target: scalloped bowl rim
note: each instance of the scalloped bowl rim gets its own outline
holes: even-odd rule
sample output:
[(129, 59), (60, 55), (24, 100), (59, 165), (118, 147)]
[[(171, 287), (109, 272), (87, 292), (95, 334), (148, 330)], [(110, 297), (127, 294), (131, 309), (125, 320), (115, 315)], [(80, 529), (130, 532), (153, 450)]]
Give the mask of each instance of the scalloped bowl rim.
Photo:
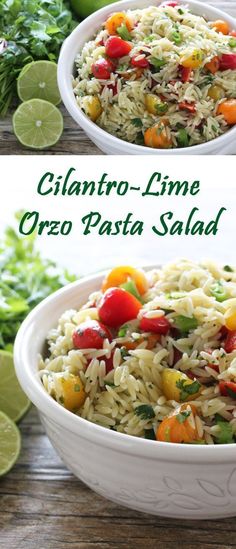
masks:
[[(74, 120), (87, 132), (100, 142), (103, 138), (105, 142), (116, 145), (116, 147), (122, 149), (122, 153), (126, 149), (127, 153), (131, 152), (151, 154), (160, 154), (164, 155), (181, 154), (195, 152), (209, 152), (217, 146), (221, 145), (224, 149), (233, 142), (236, 134), (236, 127), (232, 127), (223, 134), (207, 142), (192, 146), (188, 148), (158, 149), (151, 149), (147, 151), (147, 147), (130, 143), (111, 134), (107, 131), (101, 128), (87, 117), (77, 105), (72, 86), (70, 84), (73, 71), (75, 57), (82, 46), (94, 35), (97, 19), (104, 21), (107, 15), (120, 8), (125, 9), (135, 7), (136, 2), (152, 5), (152, 0), (123, 0), (108, 5), (89, 16), (74, 29), (71, 34), (67, 37), (62, 46), (58, 62), (58, 84), (63, 103)], [(219, 18), (224, 17), (232, 26), (236, 25), (236, 19), (225, 12), (208, 4), (202, 3), (195, 0), (182, 0), (179, 5), (184, 4), (204, 10)], [(81, 34), (84, 34), (84, 39), (79, 41)], [(79, 46), (72, 47), (79, 42)], [(162, 1), (158, 0), (158, 5)], [(71, 51), (74, 52), (72, 57)]]
[[(159, 458), (164, 457), (167, 461), (206, 462), (230, 462), (235, 459), (235, 444), (209, 445), (202, 446), (200, 445), (174, 444), (150, 440), (112, 431), (106, 428), (90, 422), (68, 411), (55, 401), (45, 390), (37, 374), (37, 367), (30, 358), (32, 351), (37, 344), (31, 341), (39, 320), (48, 316), (54, 305), (59, 302), (63, 303), (62, 309), (64, 310), (64, 303), (69, 295), (79, 295), (78, 289), (83, 290), (83, 286), (98, 282), (98, 287), (107, 271), (103, 271), (95, 275), (84, 277), (80, 280), (70, 284), (55, 292), (36, 306), (23, 322), (16, 338), (14, 349), (14, 358), (16, 373), (21, 386), (29, 398), (43, 414), (47, 416), (54, 422), (70, 431), (79, 435), (83, 438), (90, 439), (103, 446), (107, 446), (122, 453), (132, 454), (150, 458)], [(145, 271), (155, 266), (144, 266)], [(41, 349), (37, 349), (38, 354)]]

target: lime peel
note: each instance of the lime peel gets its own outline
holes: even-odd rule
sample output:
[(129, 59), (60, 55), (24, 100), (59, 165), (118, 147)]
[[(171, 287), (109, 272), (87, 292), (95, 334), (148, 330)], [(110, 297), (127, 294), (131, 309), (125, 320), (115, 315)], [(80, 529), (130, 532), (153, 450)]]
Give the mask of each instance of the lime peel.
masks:
[(0, 476), (2, 476), (8, 472), (12, 468), (19, 456), (20, 451), (21, 447), (21, 438), (19, 430), (13, 421), (6, 415), (0, 411)]
[(14, 368), (13, 356), (11, 353), (1, 350), (0, 351), (0, 411), (6, 414), (11, 420), (15, 422), (19, 421), (28, 410), (31, 404), (29, 400), (25, 394), (22, 390), (20, 385), (17, 379)]

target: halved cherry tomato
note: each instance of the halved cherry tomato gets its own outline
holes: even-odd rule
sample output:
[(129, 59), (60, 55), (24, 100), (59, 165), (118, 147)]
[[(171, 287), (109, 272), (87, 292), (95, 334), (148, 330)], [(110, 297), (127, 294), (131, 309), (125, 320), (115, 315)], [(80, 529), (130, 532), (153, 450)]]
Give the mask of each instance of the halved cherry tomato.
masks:
[(147, 292), (148, 288), (148, 283), (144, 273), (142, 271), (130, 266), (120, 266), (115, 268), (111, 270), (105, 278), (102, 285), (102, 291), (105, 292), (108, 288), (120, 286), (125, 283), (130, 279), (134, 282), (140, 295), (142, 295)]
[(220, 66), (220, 58), (218, 56), (214, 56), (204, 67), (205, 68), (210, 72), (213, 74), (214, 74), (219, 70)]
[(99, 316), (102, 322), (106, 324), (110, 327), (114, 327), (115, 328), (122, 325), (132, 319), (136, 319), (139, 312), (142, 307), (141, 303), (131, 294), (121, 288), (109, 288), (104, 294), (101, 300), (101, 302), (98, 308)]
[(210, 25), (214, 30), (221, 33), (225, 35), (228, 35), (230, 30), (229, 26), (227, 22), (223, 20), (217, 20), (212, 22), (211, 21)]
[(232, 54), (222, 54), (220, 60), (220, 70), (222, 71), (231, 69), (232, 70), (236, 69), (236, 54)]
[(223, 114), (224, 118), (228, 125), (235, 125), (236, 123), (236, 99), (228, 99), (219, 104), (218, 108), (217, 109), (217, 113), (218, 115)]
[(98, 349), (103, 349), (103, 344), (105, 339), (109, 339), (111, 342), (112, 336), (108, 328), (101, 323), (97, 321), (93, 320), (88, 320), (78, 325), (73, 334), (72, 337), (74, 347), (78, 349), (85, 349), (89, 348)]
[(236, 350), (236, 330), (235, 330), (228, 332), (228, 335), (227, 335), (224, 347), (226, 352), (229, 353), (234, 352), (232, 351)]
[(163, 119), (155, 125), (145, 131), (144, 137), (145, 145), (149, 147), (162, 149), (166, 149), (171, 147), (172, 145), (172, 141), (171, 137), (168, 132), (167, 128), (169, 124), (168, 125), (168, 120), (164, 119)]
[(229, 35), (233, 37), (236, 37), (236, 30), (233, 30), (229, 32)]
[(181, 77), (181, 81), (184, 83), (189, 81), (192, 70), (191, 68), (180, 65), (179, 68)]
[(151, 65), (146, 57), (140, 58), (142, 59), (137, 59), (137, 57), (133, 57), (131, 60), (131, 65), (134, 67), (142, 68), (144, 69), (149, 67)]
[(104, 80), (108, 80), (109, 79), (111, 74), (114, 70), (115, 69), (114, 65), (110, 60), (102, 58), (99, 58), (92, 66), (92, 72), (95, 78)]
[(111, 36), (106, 42), (105, 47), (105, 51), (107, 56), (113, 59), (123, 57), (129, 54), (132, 48), (132, 47), (130, 43), (123, 40), (118, 36)]
[(179, 5), (179, 2), (175, 1), (165, 1), (167, 2), (163, 2), (160, 7), (164, 7), (168, 6), (171, 7), (175, 7)]
[(219, 382), (219, 386), (220, 392), (222, 396), (229, 396), (232, 398), (236, 399), (236, 384), (235, 382), (227, 381), (223, 381), (223, 380)]
[(195, 103), (189, 103), (186, 101), (184, 101), (179, 103), (179, 109), (182, 110), (186, 110), (193, 114), (194, 113), (196, 112), (196, 108)]
[(140, 329), (146, 332), (153, 332), (159, 334), (166, 335), (170, 329), (171, 325), (168, 319), (163, 315), (163, 316), (155, 318), (148, 318), (144, 316), (141, 318), (140, 323)]
[(133, 29), (133, 25), (131, 21), (126, 15), (126, 14), (122, 12), (118, 12), (110, 16), (106, 22), (105, 27), (109, 35), (116, 35), (117, 33), (117, 29), (123, 25), (124, 24), (126, 25), (127, 29), (129, 32)]
[(156, 439), (159, 441), (177, 443), (191, 443), (195, 441), (199, 440), (199, 438), (195, 422), (195, 416), (197, 415), (195, 406), (190, 404), (184, 404), (176, 409), (176, 410), (162, 421), (157, 429), (156, 434)]

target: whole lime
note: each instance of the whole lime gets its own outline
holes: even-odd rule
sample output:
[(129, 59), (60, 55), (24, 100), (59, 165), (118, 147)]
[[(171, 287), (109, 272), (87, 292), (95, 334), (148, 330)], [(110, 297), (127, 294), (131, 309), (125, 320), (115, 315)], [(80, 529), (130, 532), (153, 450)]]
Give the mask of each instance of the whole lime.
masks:
[(106, 6), (118, 0), (70, 0), (70, 3), (72, 8), (80, 17), (85, 18), (94, 12), (100, 9), (105, 6)]

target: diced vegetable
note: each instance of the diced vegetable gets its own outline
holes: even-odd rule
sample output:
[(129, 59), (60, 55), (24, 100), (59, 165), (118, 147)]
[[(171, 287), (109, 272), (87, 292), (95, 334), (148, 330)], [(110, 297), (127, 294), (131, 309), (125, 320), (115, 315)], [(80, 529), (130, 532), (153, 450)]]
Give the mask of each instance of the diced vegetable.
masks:
[(178, 315), (174, 320), (174, 326), (183, 333), (187, 333), (191, 330), (193, 330), (197, 328), (198, 324), (198, 322), (196, 318), (194, 317), (186, 317), (182, 315)]
[(210, 23), (210, 24), (212, 28), (216, 31), (225, 35), (228, 35), (230, 30), (229, 24), (226, 21), (222, 20), (216, 20)]
[(235, 442), (232, 427), (229, 422), (228, 422), (222, 417), (218, 414), (216, 414), (215, 418), (216, 424), (220, 427), (220, 431), (219, 434), (215, 435), (216, 441), (219, 444), (230, 444)]
[(145, 145), (152, 148), (157, 148), (164, 149), (171, 148), (172, 144), (172, 140), (168, 130), (168, 121), (164, 119), (159, 122), (159, 123), (152, 127), (146, 130), (144, 136)]
[(192, 70), (191, 68), (180, 65), (179, 69), (180, 71), (181, 79), (183, 83), (188, 82), (190, 79), (191, 74)]
[(220, 66), (220, 58), (218, 56), (214, 56), (211, 60), (210, 62), (206, 63), (205, 68), (210, 72), (213, 74), (214, 74), (219, 70)]
[(183, 101), (178, 104), (180, 110), (186, 110), (191, 113), (194, 114), (196, 111), (196, 107), (195, 103), (188, 103), (187, 101)]
[[(146, 293), (148, 289), (148, 283), (144, 272), (140, 270), (130, 266), (119, 266), (111, 270), (105, 278), (102, 285), (102, 291), (105, 292), (108, 288), (120, 286), (131, 280), (133, 281), (140, 295), (142, 295)], [(134, 120), (140, 120), (139, 118)]]
[[(229, 46), (232, 48), (236, 48), (236, 38), (232, 38), (234, 37), (230, 38), (229, 42)], [(236, 37), (236, 34), (235, 35)]]
[(219, 383), (219, 387), (221, 395), (224, 396), (228, 396), (234, 399), (236, 399), (236, 383), (231, 381), (227, 381), (221, 380)]
[(226, 100), (221, 103), (220, 104), (217, 109), (217, 113), (218, 115), (222, 114), (227, 124), (232, 125), (236, 124), (236, 99), (230, 99)]
[(105, 47), (105, 51), (107, 56), (113, 59), (123, 57), (129, 54), (132, 48), (131, 44), (128, 42), (123, 40), (118, 36), (111, 36), (106, 42)]
[(187, 405), (183, 405), (178, 408), (171, 414), (163, 420), (157, 429), (156, 435), (156, 439), (159, 441), (177, 443), (192, 443), (197, 442), (199, 438), (195, 422), (196, 408), (189, 404)]
[[(224, 347), (226, 352), (229, 353), (234, 352), (232, 351), (236, 350), (236, 329), (233, 329), (235, 330), (229, 332), (226, 338), (225, 344)], [(227, 319), (226, 321), (228, 324), (229, 319)], [(233, 321), (232, 324), (230, 325), (233, 325)]]
[(151, 405), (142, 404), (144, 405), (139, 405), (139, 406), (135, 408), (135, 414), (142, 420), (151, 419), (155, 418), (155, 413)]
[(182, 40), (182, 34), (178, 31), (177, 30), (173, 32), (171, 36), (172, 41), (177, 45), (181, 44)]
[(201, 384), (196, 380), (194, 381), (185, 374), (174, 369), (169, 368), (165, 368), (161, 374), (163, 390), (164, 394), (168, 400), (174, 400), (177, 402), (183, 402), (190, 401), (196, 399), (199, 395), (201, 391)]
[(217, 281), (214, 285), (211, 286), (211, 293), (215, 298), (218, 302), (222, 302), (226, 300), (228, 296), (227, 292), (221, 281)]
[(103, 110), (102, 107), (100, 100), (97, 96), (84, 96), (82, 99), (82, 108), (87, 116), (94, 122), (96, 122), (96, 121), (102, 113)]
[(65, 407), (68, 411), (76, 412), (83, 404), (86, 398), (86, 394), (84, 388), (84, 386), (81, 380), (79, 375), (70, 374), (66, 377), (64, 373), (59, 373), (54, 375), (54, 380), (55, 392), (56, 400)]
[(171, 325), (168, 319), (164, 316), (153, 318), (148, 318), (144, 316), (143, 316), (140, 321), (140, 329), (146, 332), (151, 332), (159, 334), (166, 335), (170, 329)]
[(230, 273), (234, 272), (234, 270), (231, 266), (227, 265), (226, 264), (223, 268), (226, 272), (230, 272)]
[(203, 52), (200, 50), (195, 49), (195, 50), (192, 51), (191, 55), (190, 55), (186, 57), (183, 51), (183, 56), (181, 60), (180, 61), (181, 65), (187, 68), (189, 68), (193, 69), (198, 68), (202, 65), (203, 57)]
[(115, 69), (114, 65), (110, 60), (102, 58), (99, 58), (92, 66), (92, 72), (95, 78), (100, 79), (107, 80), (110, 78), (111, 74)]
[(145, 69), (149, 67), (150, 65), (150, 64), (147, 58), (145, 57), (138, 59), (138, 56), (133, 56), (131, 60), (131, 65), (134, 67), (142, 68)]
[(110, 327), (114, 327), (115, 328), (122, 325), (130, 320), (137, 318), (137, 316), (142, 306), (140, 302), (132, 295), (121, 288), (109, 288), (104, 294), (101, 300), (98, 310), (101, 321)]
[(112, 340), (112, 336), (108, 328), (99, 322), (95, 320), (88, 320), (78, 325), (73, 334), (72, 338), (74, 347), (78, 349), (85, 349), (89, 348), (94, 349), (103, 349), (103, 344), (105, 339)]
[(172, 0), (164, 2), (161, 5), (161, 7), (177, 7), (179, 4), (179, 2), (175, 1), (170, 1)]
[[(128, 34), (131, 30), (132, 32), (133, 26), (132, 21), (128, 18), (126, 14), (122, 12), (117, 12), (119, 13), (115, 13), (108, 18), (106, 22), (105, 27), (109, 35), (116, 35), (118, 32), (118, 30), (125, 27)], [(121, 38), (128, 39), (123, 35), (122, 37), (120, 33)]]
[(161, 115), (166, 113), (168, 109), (168, 103), (166, 102), (161, 101), (159, 97), (154, 94), (146, 94), (145, 97), (145, 105), (148, 112), (155, 115)]
[(106, 374), (107, 374), (114, 369), (113, 361), (114, 355), (114, 351), (110, 354), (112, 355), (108, 358), (109, 357), (105, 357), (101, 358), (105, 361), (106, 369)]
[(166, 64), (166, 61), (162, 59), (161, 59), (153, 56), (149, 58), (149, 62), (154, 66), (157, 72), (159, 72), (162, 67)]
[(217, 102), (225, 96), (225, 92), (221, 86), (217, 85), (212, 85), (209, 89), (207, 95), (212, 99)]
[(137, 287), (133, 280), (129, 280), (124, 284), (120, 285), (121, 288), (125, 290), (129, 293), (133, 295), (142, 303), (143, 303), (142, 299), (137, 289)]
[(220, 60), (220, 69), (221, 71), (228, 70), (235, 70), (236, 68), (236, 54), (232, 53), (228, 54), (222, 54)]
[(179, 130), (176, 137), (179, 145), (181, 147), (187, 147), (189, 143), (189, 136), (187, 132), (184, 128), (183, 128)]
[(236, 37), (236, 30), (233, 30), (229, 32), (229, 35), (233, 37)]
[(146, 429), (144, 433), (144, 435), (145, 439), (152, 440), (156, 440), (156, 438), (155, 433), (153, 429)]

